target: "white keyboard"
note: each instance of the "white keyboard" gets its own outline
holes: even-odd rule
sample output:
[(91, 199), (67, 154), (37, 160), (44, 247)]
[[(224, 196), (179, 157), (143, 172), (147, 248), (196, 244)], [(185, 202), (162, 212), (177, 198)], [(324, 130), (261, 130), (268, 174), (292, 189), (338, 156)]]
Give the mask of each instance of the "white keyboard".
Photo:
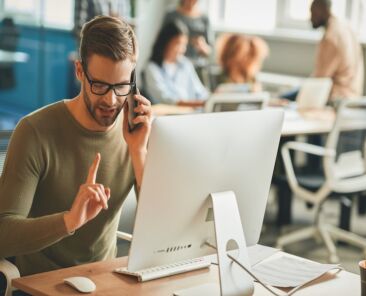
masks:
[(182, 273), (195, 270), (209, 267), (211, 263), (211, 260), (209, 260), (209, 257), (201, 257), (199, 258), (191, 259), (178, 262), (172, 264), (164, 265), (133, 272), (128, 271), (126, 267), (118, 268), (114, 270), (115, 272), (128, 275), (136, 276), (140, 282), (142, 282), (160, 278)]

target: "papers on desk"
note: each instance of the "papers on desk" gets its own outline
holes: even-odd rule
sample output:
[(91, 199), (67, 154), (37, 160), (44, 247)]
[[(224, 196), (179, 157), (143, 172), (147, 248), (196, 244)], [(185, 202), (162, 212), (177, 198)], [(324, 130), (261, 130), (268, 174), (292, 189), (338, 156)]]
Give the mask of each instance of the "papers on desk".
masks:
[(252, 270), (255, 275), (263, 282), (268, 285), (277, 287), (286, 288), (296, 287), (298, 288), (310, 282), (331, 270), (341, 270), (341, 266), (334, 264), (323, 264), (297, 257), (292, 256), (290, 255), (282, 254), (272, 259), (271, 258), (254, 266)]
[[(250, 263), (252, 267), (265, 259), (269, 258), (271, 256), (281, 250), (257, 244), (256, 245), (248, 247), (247, 248), (248, 255)], [(212, 264), (218, 265), (217, 255), (215, 254), (209, 256)], [(228, 251), (228, 253), (235, 257), (236, 257), (236, 250), (232, 250), (234, 251)]]

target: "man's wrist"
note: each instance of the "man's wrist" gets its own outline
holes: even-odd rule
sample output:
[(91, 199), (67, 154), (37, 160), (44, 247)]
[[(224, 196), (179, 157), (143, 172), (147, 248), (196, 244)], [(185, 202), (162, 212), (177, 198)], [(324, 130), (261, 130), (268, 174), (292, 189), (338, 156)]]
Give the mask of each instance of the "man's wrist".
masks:
[(132, 158), (145, 158), (146, 154), (147, 154), (147, 150), (145, 146), (144, 148), (135, 149), (131, 149), (130, 152), (131, 159)]
[(70, 211), (66, 211), (68, 212), (65, 212), (64, 217), (63, 215), (65, 225), (67, 232), (71, 234), (74, 233), (77, 228), (77, 227), (71, 216), (71, 215)]

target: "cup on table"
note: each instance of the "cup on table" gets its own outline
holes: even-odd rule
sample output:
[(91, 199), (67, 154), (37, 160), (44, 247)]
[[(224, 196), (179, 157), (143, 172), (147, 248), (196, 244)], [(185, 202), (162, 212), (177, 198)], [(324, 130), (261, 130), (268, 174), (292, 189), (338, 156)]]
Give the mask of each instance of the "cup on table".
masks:
[(361, 285), (361, 296), (366, 296), (366, 260), (363, 260), (359, 262), (360, 273)]

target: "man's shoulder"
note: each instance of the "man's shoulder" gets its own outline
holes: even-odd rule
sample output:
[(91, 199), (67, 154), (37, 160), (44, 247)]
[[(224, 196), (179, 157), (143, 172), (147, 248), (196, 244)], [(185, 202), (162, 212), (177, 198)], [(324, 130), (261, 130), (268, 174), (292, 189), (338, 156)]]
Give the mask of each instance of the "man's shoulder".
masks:
[(324, 37), (323, 39), (329, 42), (338, 42), (340, 38), (341, 39), (350, 34), (353, 35), (355, 34), (351, 27), (351, 25), (346, 21), (334, 16), (330, 18), (328, 26), (325, 32)]
[(45, 106), (38, 109), (34, 111), (27, 115), (23, 118), (32, 124), (37, 124), (45, 122), (49, 122), (54, 120), (58, 117), (57, 116), (62, 110), (64, 106), (64, 102), (63, 101), (59, 101)]

